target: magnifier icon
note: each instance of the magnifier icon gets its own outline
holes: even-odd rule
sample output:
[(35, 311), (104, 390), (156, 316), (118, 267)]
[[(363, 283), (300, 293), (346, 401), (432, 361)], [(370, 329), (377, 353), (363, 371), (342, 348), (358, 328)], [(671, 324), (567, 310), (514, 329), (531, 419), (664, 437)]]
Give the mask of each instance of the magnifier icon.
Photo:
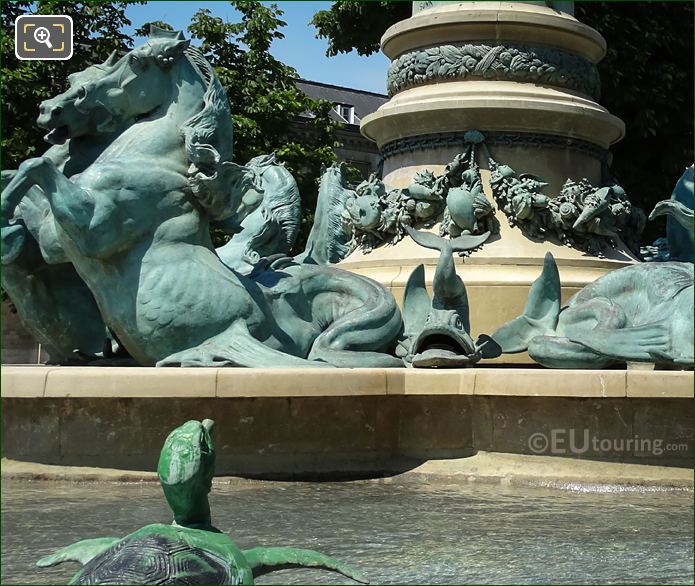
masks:
[(39, 27), (35, 29), (33, 36), (36, 42), (46, 44), (48, 48), (52, 49), (52, 45), (50, 41), (50, 35), (49, 30), (45, 27)]

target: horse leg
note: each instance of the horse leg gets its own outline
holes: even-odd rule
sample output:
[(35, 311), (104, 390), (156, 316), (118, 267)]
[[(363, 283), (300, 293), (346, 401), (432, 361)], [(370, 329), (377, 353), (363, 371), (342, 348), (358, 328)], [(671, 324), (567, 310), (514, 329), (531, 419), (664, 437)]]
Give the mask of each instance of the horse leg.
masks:
[[(55, 219), (83, 256), (105, 258), (119, 251), (126, 244), (131, 243), (150, 228), (146, 222), (137, 223), (132, 221), (130, 206), (125, 201), (121, 205), (115, 200), (119, 195), (119, 191), (86, 190), (70, 180), (45, 156), (26, 161), (20, 165), (17, 174), (3, 192), (3, 213), (12, 212), (29, 187), (36, 185), (40, 187), (49, 203)], [(5, 191), (10, 193), (5, 199)]]
[(83, 239), (85, 232), (94, 216), (94, 199), (92, 195), (68, 179), (55, 165), (51, 160), (45, 157), (38, 157), (24, 162), (20, 165), (17, 173), (3, 192), (3, 213), (12, 213), (26, 193), (29, 188), (35, 185), (41, 188), (50, 205), (55, 218), (68, 235), (78, 244)]
[(2, 185), (1, 207), (2, 211), (0, 234), (2, 252), (1, 256), (3, 265), (7, 265), (17, 260), (31, 238), (24, 222), (20, 217), (14, 223), (10, 223), (10, 219), (15, 215), (15, 210), (29, 186), (25, 186), (17, 181), (12, 189), (8, 189), (13, 182), (17, 174), (16, 170), (4, 170), (1, 175)]

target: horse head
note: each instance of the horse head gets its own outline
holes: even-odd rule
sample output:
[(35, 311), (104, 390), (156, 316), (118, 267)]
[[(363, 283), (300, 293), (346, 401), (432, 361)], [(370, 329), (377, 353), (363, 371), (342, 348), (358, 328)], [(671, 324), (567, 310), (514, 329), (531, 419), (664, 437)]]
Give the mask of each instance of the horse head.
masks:
[(104, 63), (90, 66), (82, 71), (74, 73), (68, 76), (69, 88), (64, 92), (41, 103), (39, 116), (37, 120), (38, 126), (49, 131), (43, 139), (52, 144), (62, 144), (68, 139), (98, 133), (101, 120), (99, 109), (95, 109), (87, 115), (77, 109), (75, 104), (81, 94), (82, 88), (106, 75), (118, 61), (115, 50)]
[(131, 118), (136, 119), (169, 104), (172, 98), (172, 69), (180, 61), (191, 42), (184, 39), (182, 33), (162, 30), (152, 26), (151, 36), (145, 44), (132, 50), (122, 58), (104, 75), (81, 84), (76, 89), (77, 97), (73, 104), (78, 111), (87, 114), (99, 109), (106, 113), (100, 125), (100, 131), (112, 132), (118, 122)]
[(355, 226), (363, 230), (370, 230), (375, 229), (382, 223), (382, 201), (386, 195), (386, 190), (384, 185), (374, 173), (369, 178), (358, 185), (355, 190), (355, 195), (347, 200), (345, 204), (345, 209), (349, 218)]

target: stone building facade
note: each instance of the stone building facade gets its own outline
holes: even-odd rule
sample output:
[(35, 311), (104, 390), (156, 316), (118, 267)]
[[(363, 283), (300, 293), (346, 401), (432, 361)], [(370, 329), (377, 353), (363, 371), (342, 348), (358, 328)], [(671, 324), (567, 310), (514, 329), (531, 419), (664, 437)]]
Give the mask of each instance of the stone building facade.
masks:
[[(363, 177), (367, 178), (371, 173), (379, 171), (380, 163), (380, 154), (376, 144), (362, 135), (360, 131), (360, 123), (365, 116), (374, 112), (383, 104), (389, 100), (387, 95), (311, 81), (301, 79), (297, 84), (300, 89), (312, 99), (324, 99), (334, 104), (334, 108), (331, 114), (332, 118), (343, 125), (337, 132), (337, 137), (342, 146), (335, 150), (338, 160), (346, 162), (359, 169)], [(301, 133), (302, 119), (296, 122), (297, 130)], [(310, 117), (311, 113), (306, 113), (304, 117)]]

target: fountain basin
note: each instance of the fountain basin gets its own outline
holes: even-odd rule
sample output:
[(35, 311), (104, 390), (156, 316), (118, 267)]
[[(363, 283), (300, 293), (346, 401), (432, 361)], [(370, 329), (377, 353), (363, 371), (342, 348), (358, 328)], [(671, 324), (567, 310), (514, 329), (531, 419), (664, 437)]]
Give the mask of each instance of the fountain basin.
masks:
[[(265, 478), (350, 478), (384, 476), (409, 470), (429, 460), (464, 458), (481, 451), (552, 456), (601, 461), (691, 467), (693, 451), (693, 372), (620, 370), (548, 370), (537, 368), (478, 368), (447, 370), (385, 369), (195, 369), (36, 367), (4, 367), (2, 371), (3, 457), (46, 464), (154, 471), (163, 437), (183, 420), (213, 417), (217, 423), (218, 473)], [(564, 434), (565, 442), (554, 452), (531, 443), (537, 433), (549, 438)], [(575, 451), (568, 446), (570, 432), (576, 434)]]
[[(320, 549), (362, 571), (373, 584), (625, 584), (693, 584), (693, 520), (692, 493), (630, 492), (586, 493), (484, 485), (461, 486), (364, 482), (308, 484), (257, 482), (227, 484), (215, 481), (211, 496), (212, 521), (242, 548), (279, 544)], [(76, 563), (38, 570), (33, 565), (36, 559), (78, 539), (110, 535), (124, 535), (149, 522), (170, 522), (170, 514), (159, 487), (153, 484), (87, 484), (10, 481), (2, 484), (3, 531), (2, 536), (3, 584), (64, 584), (77, 568)], [(259, 577), (258, 584), (346, 584), (344, 577), (314, 570), (290, 570)]]

